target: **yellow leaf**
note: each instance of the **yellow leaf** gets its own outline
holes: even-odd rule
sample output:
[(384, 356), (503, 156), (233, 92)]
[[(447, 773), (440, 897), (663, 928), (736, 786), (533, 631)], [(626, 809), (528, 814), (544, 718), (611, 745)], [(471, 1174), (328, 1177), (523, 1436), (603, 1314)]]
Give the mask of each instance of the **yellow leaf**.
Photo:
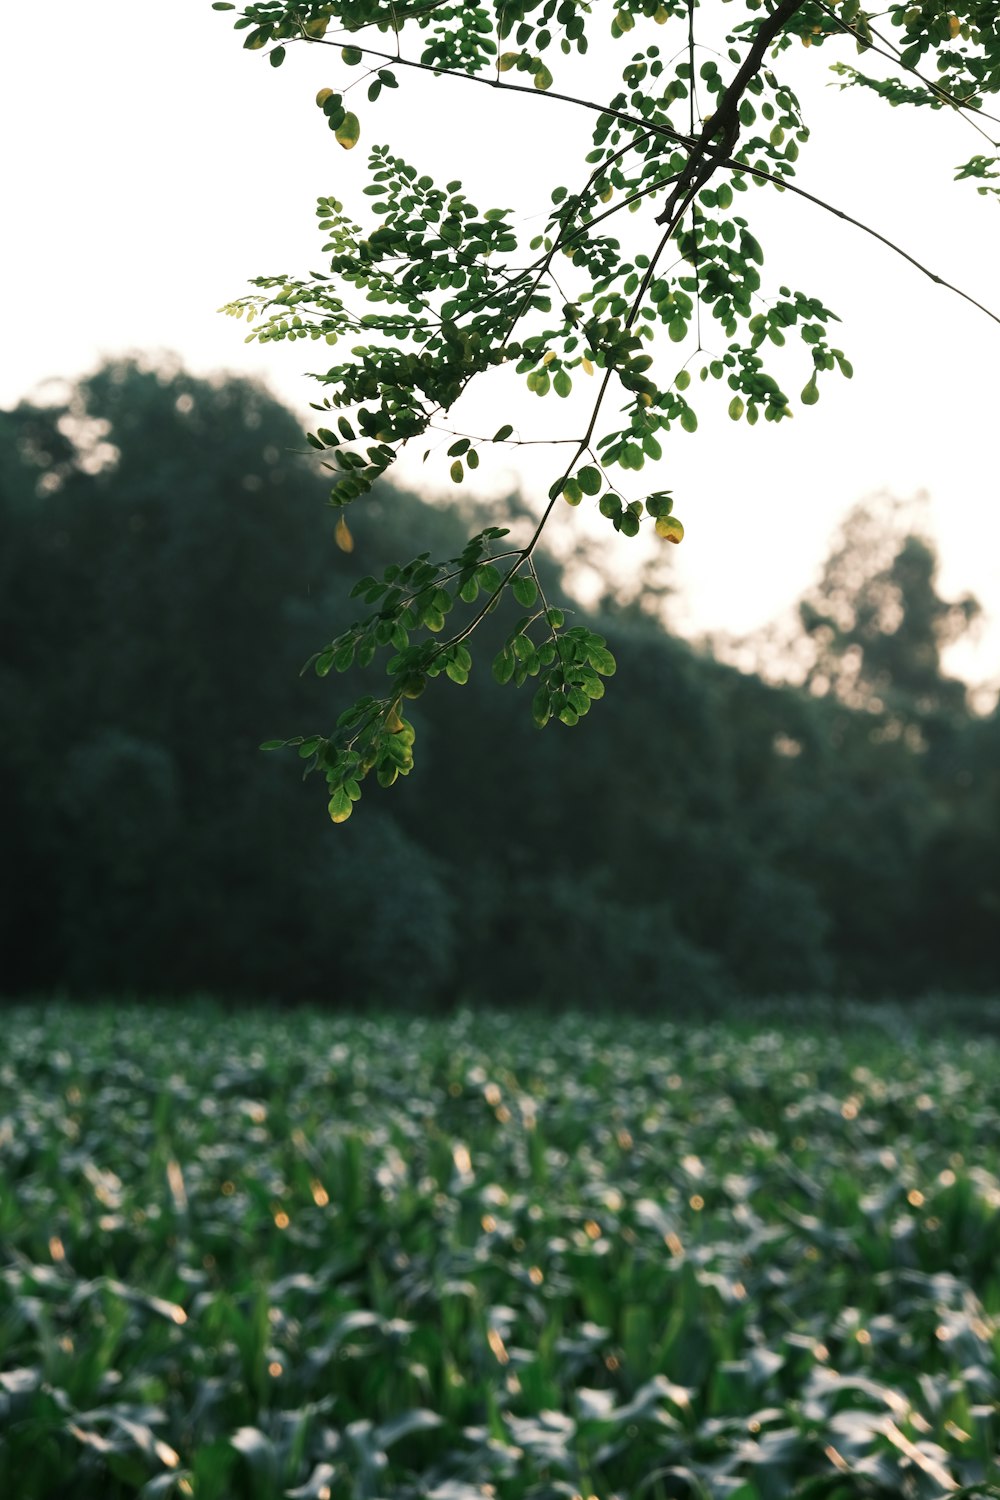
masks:
[(360, 135), (360, 126), (357, 116), (351, 112), (347, 112), (335, 133), (335, 138), (344, 149), (352, 149), (356, 144)]
[(543, 365), (549, 365), (556, 357), (555, 351), (549, 350), (544, 355), (542, 361)]
[(952, 38), (956, 37), (961, 32), (961, 23), (957, 16), (951, 15), (949, 18), (949, 31)]
[(589, 376), (594, 374), (594, 366), (590, 359), (586, 356), (583, 356), (581, 360), (581, 369)]
[(339, 549), (346, 553), (351, 553), (354, 548), (354, 539), (342, 514), (338, 519), (335, 530), (335, 542)]
[(324, 88), (318, 91), (315, 101), (318, 107), (322, 108), (328, 98), (332, 96), (333, 90), (329, 88)]
[(682, 524), (675, 516), (661, 516), (656, 519), (655, 530), (659, 536), (675, 544), (679, 544), (684, 535), (684, 528)]

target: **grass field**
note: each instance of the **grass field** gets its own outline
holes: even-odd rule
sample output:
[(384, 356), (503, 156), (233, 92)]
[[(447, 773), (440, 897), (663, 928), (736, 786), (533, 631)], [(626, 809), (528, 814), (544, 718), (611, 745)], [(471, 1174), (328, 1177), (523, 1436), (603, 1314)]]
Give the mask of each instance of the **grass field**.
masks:
[(476, 1497), (724, 1497), (729, 1500), (1000, 1495), (1000, 1048), (995, 1041), (894, 1034), (884, 1026), (816, 1029), (462, 1014), (447, 1021), (364, 1021), (315, 1015), (50, 1007), (7, 1009), (0, 1033), (0, 1495), (5, 1500), (80, 1500), (194, 1495), (199, 1500), (472, 1500)]

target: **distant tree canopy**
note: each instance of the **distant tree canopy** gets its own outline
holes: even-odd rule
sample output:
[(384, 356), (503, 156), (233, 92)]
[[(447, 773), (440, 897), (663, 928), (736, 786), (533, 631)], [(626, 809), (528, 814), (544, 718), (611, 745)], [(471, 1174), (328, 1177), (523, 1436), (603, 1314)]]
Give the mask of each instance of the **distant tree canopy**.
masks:
[[(0, 780), (4, 837), (0, 918), (4, 989), (211, 991), (357, 1004), (443, 1005), (458, 997), (682, 1008), (730, 992), (748, 996), (831, 986), (873, 994), (996, 985), (995, 938), (1000, 889), (994, 846), (1000, 821), (1000, 716), (970, 716), (961, 685), (944, 675), (939, 652), (974, 610), (941, 601), (928, 542), (852, 521), (804, 609), (805, 626), (818, 645), (812, 691), (772, 686), (702, 655), (635, 608), (586, 619), (553, 561), (540, 554), (535, 567), (553, 607), (623, 651), (616, 698), (565, 758), (553, 737), (537, 737), (511, 695), (482, 673), (414, 708), (425, 749), (409, 796), (332, 836), (284, 762), (257, 752), (259, 735), (317, 710), (323, 684), (298, 672), (317, 633), (341, 629), (350, 577), (380, 570), (416, 529), (444, 554), (460, 545), (465, 517), (381, 485), (356, 517), (352, 555), (335, 546), (335, 518), (323, 526), (325, 484), (301, 446), (294, 418), (258, 387), (125, 362), (108, 365), (51, 406), (26, 404), (0, 415)], [(507, 628), (493, 616), (482, 623), (491, 649), (502, 650)]]
[(901, 530), (901, 508), (884, 498), (853, 509), (815, 587), (800, 604), (800, 621), (816, 653), (806, 681), (814, 692), (830, 691), (846, 705), (884, 715), (901, 730), (933, 732), (934, 725), (963, 710), (965, 689), (961, 682), (944, 675), (940, 653), (966, 632), (981, 612), (977, 601), (970, 596), (948, 603), (938, 595), (936, 584), (937, 559), (932, 545), (924, 537)]
[[(640, 476), (678, 431), (694, 434), (707, 390), (719, 385), (732, 420), (782, 422), (799, 405), (812, 407), (830, 373), (852, 376), (851, 362), (835, 342), (837, 316), (813, 291), (763, 284), (764, 251), (746, 217), (753, 187), (782, 193), (785, 210), (829, 213), (879, 242), (941, 287), (950, 284), (872, 226), (799, 186), (796, 173), (809, 130), (790, 80), (788, 49), (827, 60), (841, 90), (859, 87), (884, 101), (959, 117), (970, 130), (969, 155), (955, 170), (985, 197), (1000, 193), (996, 118), (984, 108), (1000, 88), (1000, 9), (980, 0), (867, 9), (857, 0), (757, 0), (710, 5), (693, 0), (619, 0), (611, 7), (571, 0), (427, 0), (399, 6), (379, 0), (215, 0), (215, 10), (234, 11), (244, 47), (281, 67), (291, 49), (326, 49), (331, 78), (315, 100), (341, 148), (353, 149), (378, 98), (432, 74), (469, 133), (480, 128), (476, 101), (512, 94), (504, 136), (518, 160), (545, 161), (547, 109), (576, 110), (589, 147), (576, 175), (552, 183), (548, 202), (480, 208), (458, 179), (440, 184), (393, 146), (374, 146), (363, 223), (332, 196), (318, 200), (324, 271), (257, 277), (258, 292), (228, 305), (261, 342), (308, 339), (339, 351), (318, 374), (320, 423), (308, 440), (326, 456), (343, 539), (350, 537), (345, 511), (371, 492), (406, 444), (416, 441), (461, 485), (487, 455), (528, 441), (552, 444), (545, 508), (518, 537), (493, 524), (455, 541), (452, 555), (407, 549), (356, 584), (357, 612), (312, 657), (320, 676), (383, 659), (387, 670), (328, 730), (288, 740), (326, 780), (332, 821), (346, 822), (370, 772), (385, 787), (412, 770), (415, 729), (407, 709), (434, 678), (466, 683), (487, 616), (507, 598), (515, 605), (500, 639), (489, 633), (494, 675), (500, 683), (531, 681), (534, 724), (575, 725), (603, 695), (616, 663), (605, 638), (567, 616), (548, 596), (534, 558), (548, 519), (557, 505), (595, 504), (615, 532), (631, 538), (644, 528), (675, 544), (684, 536), (671, 491)], [(542, 431), (522, 429), (511, 374), (558, 414)], [(469, 429), (460, 398), (491, 380), (496, 430)], [(873, 172), (888, 186), (894, 167), (871, 135), (852, 154), (851, 173)], [(594, 42), (611, 60), (606, 74), (581, 64)], [(474, 197), (495, 205), (501, 189), (487, 181)], [(899, 571), (925, 567), (912, 549)], [(870, 603), (859, 600), (858, 640)], [(952, 286), (996, 323), (1000, 317)], [(841, 651), (838, 671), (854, 670)]]

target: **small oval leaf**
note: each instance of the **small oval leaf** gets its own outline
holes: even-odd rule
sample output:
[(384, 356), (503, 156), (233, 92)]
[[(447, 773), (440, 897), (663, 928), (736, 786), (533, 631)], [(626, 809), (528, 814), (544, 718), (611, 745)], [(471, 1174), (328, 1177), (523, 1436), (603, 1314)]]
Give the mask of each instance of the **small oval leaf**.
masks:
[(353, 112), (346, 112), (335, 133), (335, 138), (344, 149), (352, 149), (357, 143), (360, 136), (360, 126), (358, 118)]
[(675, 516), (661, 516), (656, 519), (655, 528), (658, 535), (666, 540), (676, 544), (680, 543), (684, 535), (684, 528), (682, 524)]

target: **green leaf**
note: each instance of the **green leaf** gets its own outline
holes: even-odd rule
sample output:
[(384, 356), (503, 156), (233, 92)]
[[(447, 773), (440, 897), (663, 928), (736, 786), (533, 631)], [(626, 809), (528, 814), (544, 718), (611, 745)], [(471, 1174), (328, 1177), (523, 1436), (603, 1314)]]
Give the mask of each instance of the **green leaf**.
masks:
[(800, 395), (800, 399), (803, 405), (808, 406), (816, 404), (819, 399), (819, 393), (815, 370), (806, 385), (802, 390)]
[(494, 435), (492, 441), (496, 443), (505, 442), (512, 434), (514, 430), (512, 424), (503, 424)]
[(504, 648), (495, 658), (492, 664), (492, 674), (497, 683), (503, 685), (509, 682), (514, 673), (516, 662), (513, 652), (508, 648)]
[(600, 491), (602, 482), (601, 475), (598, 469), (592, 466), (586, 466), (579, 470), (576, 476), (576, 480), (583, 493), (592, 497), (597, 495)]
[(588, 660), (595, 670), (604, 676), (614, 675), (616, 668), (616, 664), (613, 654), (607, 649), (601, 637), (591, 637), (591, 642), (588, 646), (587, 651)]
[(537, 727), (542, 728), (548, 722), (551, 713), (550, 700), (550, 690), (544, 682), (537, 689), (532, 701), (532, 714), (533, 720)]
[(654, 518), (669, 515), (673, 507), (673, 496), (668, 492), (658, 492), (649, 496), (645, 503), (647, 513)]
[(282, 64), (285, 58), (286, 52), (284, 46), (277, 46), (269, 55), (269, 61), (271, 66), (277, 68)]
[(356, 66), (362, 62), (363, 56), (362, 50), (355, 46), (344, 46), (341, 53), (343, 62), (350, 67)]
[(517, 602), (524, 608), (529, 608), (533, 606), (537, 598), (537, 587), (533, 578), (524, 574), (519, 574), (512, 580), (511, 591)]
[(742, 417), (744, 410), (744, 403), (741, 397), (737, 395), (729, 402), (728, 413), (729, 417), (734, 421), (738, 420)]
[(462, 482), (464, 477), (464, 470), (463, 465), (460, 460), (456, 459), (451, 465), (449, 471), (452, 481), (457, 484)]
[(549, 69), (544, 65), (540, 65), (536, 70), (534, 74), (534, 85), (536, 89), (543, 91), (547, 90), (552, 87), (553, 77)]

